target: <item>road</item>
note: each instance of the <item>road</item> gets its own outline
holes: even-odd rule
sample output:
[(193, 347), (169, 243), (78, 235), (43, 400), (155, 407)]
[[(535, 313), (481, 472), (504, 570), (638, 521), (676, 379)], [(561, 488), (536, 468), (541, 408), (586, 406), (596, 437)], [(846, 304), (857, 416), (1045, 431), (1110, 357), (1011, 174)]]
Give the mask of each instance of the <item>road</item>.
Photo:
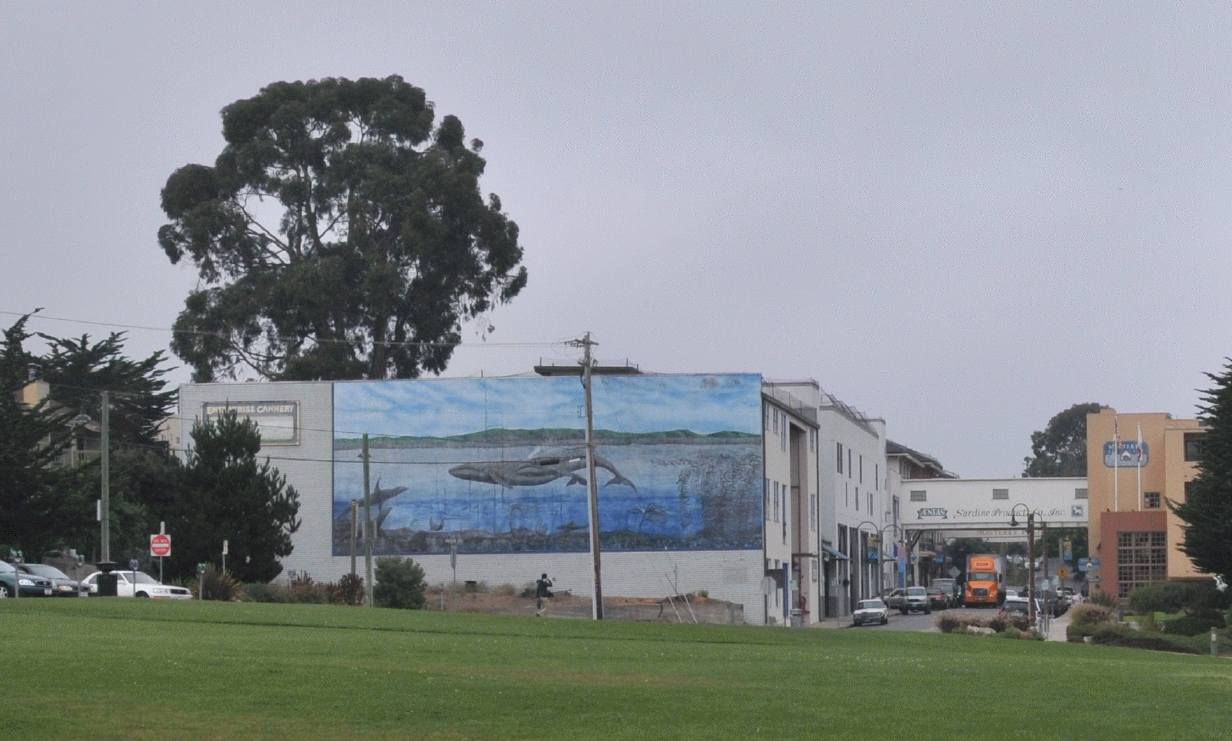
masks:
[[(861, 626), (861, 629), (872, 630), (891, 630), (921, 632), (935, 629), (935, 622), (941, 611), (934, 611), (930, 614), (914, 613), (903, 615), (897, 611), (890, 611), (888, 624), (883, 626), (879, 625)], [(967, 614), (985, 618), (994, 616), (997, 611), (990, 608), (956, 608), (948, 612), (958, 615)]]

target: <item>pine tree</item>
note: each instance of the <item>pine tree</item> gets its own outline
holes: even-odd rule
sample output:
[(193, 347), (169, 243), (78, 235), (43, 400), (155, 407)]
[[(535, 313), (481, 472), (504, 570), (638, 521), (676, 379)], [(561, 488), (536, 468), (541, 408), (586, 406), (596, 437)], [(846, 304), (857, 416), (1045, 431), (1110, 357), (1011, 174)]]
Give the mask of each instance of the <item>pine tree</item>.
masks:
[(1222, 374), (1206, 374), (1214, 383), (1214, 388), (1205, 390), (1198, 418), (1207, 425), (1198, 459), (1199, 476), (1187, 486), (1185, 500), (1179, 503), (1170, 501), (1168, 506), (1186, 523), (1184, 539), (1180, 547), (1201, 571), (1232, 577), (1232, 359), (1228, 359)]

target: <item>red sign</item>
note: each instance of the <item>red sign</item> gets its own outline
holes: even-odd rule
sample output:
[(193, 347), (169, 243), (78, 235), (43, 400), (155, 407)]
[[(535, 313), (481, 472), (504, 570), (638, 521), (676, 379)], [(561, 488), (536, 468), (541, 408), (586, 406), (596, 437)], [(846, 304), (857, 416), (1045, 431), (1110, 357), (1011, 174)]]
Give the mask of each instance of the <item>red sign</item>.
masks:
[(152, 557), (166, 557), (170, 555), (171, 551), (171, 540), (169, 535), (163, 534), (155, 534), (150, 536), (150, 552)]

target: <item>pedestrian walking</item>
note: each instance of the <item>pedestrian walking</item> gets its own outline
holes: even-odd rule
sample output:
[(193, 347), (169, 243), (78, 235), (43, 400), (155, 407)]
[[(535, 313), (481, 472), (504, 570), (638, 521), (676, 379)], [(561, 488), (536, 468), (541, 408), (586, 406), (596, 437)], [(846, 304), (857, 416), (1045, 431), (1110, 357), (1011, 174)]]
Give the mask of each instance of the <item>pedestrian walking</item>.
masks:
[(537, 611), (535, 615), (541, 617), (546, 616), (548, 605), (553, 594), (551, 590), (553, 583), (544, 572), (536, 583), (536, 605)]

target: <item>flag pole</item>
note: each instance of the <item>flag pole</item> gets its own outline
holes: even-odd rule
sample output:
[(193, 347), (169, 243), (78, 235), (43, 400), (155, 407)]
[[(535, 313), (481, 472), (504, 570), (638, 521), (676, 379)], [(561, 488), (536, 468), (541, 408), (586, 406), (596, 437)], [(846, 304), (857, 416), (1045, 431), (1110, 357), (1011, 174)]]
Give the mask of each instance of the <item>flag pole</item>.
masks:
[(1143, 510), (1142, 487), (1142, 477), (1141, 472), (1143, 452), (1142, 445), (1141, 425), (1137, 425), (1137, 449), (1136, 453), (1137, 481), (1138, 511)]
[(1119, 512), (1119, 452), (1120, 444), (1119, 421), (1115, 415), (1114, 418), (1114, 512)]

